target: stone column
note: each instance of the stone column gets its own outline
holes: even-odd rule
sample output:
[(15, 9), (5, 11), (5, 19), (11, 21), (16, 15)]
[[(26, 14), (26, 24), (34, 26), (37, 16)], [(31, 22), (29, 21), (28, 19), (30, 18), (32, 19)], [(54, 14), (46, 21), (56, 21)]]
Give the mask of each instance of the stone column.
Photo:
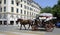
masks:
[(9, 22), (11, 21), (7, 20), (7, 26), (11, 23)]
[(14, 21), (14, 26), (16, 26), (16, 21)]
[(7, 17), (7, 25), (11, 24), (10, 23), (10, 19), (11, 18)]

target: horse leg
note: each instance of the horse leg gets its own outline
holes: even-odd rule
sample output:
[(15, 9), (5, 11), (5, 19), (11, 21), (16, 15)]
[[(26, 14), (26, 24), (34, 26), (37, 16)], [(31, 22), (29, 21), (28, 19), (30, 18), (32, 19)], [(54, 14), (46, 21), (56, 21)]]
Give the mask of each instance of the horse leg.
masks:
[(25, 25), (23, 25), (25, 29), (26, 31), (26, 29)]
[(28, 29), (28, 31), (30, 27), (30, 23)]
[(20, 29), (21, 31), (22, 25), (21, 23)]

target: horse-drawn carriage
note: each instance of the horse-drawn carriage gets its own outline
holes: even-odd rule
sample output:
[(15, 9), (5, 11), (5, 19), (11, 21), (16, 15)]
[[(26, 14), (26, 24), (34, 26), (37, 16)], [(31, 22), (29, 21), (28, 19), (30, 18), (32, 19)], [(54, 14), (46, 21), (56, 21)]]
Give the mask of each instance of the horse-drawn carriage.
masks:
[(29, 19), (29, 20), (18, 19), (17, 22), (21, 21), (20, 22), (21, 26), (20, 27), (21, 30), (22, 24), (25, 28), (26, 29), (25, 25), (28, 24), (29, 24), (28, 30), (31, 25), (33, 31), (34, 30), (38, 30), (39, 27), (44, 27), (46, 31), (52, 31), (54, 29), (53, 18), (53, 17), (50, 13), (49, 17), (48, 14), (46, 17), (46, 13), (45, 15), (40, 15), (34, 19), (33, 20)]
[(44, 13), (36, 17), (35, 22), (33, 25), (32, 30), (38, 30), (39, 27), (44, 28), (45, 28), (46, 31), (53, 31), (54, 27), (54, 19), (55, 19), (57, 18), (53, 17), (53, 15), (49, 13)]

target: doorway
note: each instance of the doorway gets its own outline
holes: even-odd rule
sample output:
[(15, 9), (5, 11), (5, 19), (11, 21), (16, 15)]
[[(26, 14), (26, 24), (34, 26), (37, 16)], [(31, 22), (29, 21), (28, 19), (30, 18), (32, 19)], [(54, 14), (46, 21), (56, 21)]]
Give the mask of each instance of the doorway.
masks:
[(2, 25), (2, 21), (0, 21), (0, 25)]
[(10, 25), (13, 25), (14, 23), (14, 21), (10, 21)]
[(7, 21), (4, 21), (4, 25), (7, 25)]

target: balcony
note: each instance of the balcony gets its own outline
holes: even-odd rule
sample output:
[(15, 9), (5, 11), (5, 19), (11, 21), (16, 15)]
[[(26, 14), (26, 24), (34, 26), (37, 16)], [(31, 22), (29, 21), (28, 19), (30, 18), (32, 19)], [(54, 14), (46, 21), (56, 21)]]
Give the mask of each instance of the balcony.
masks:
[(31, 3), (34, 1), (32, 0), (26, 0), (29, 1)]
[(20, 3), (20, 0), (16, 0), (16, 3)]

